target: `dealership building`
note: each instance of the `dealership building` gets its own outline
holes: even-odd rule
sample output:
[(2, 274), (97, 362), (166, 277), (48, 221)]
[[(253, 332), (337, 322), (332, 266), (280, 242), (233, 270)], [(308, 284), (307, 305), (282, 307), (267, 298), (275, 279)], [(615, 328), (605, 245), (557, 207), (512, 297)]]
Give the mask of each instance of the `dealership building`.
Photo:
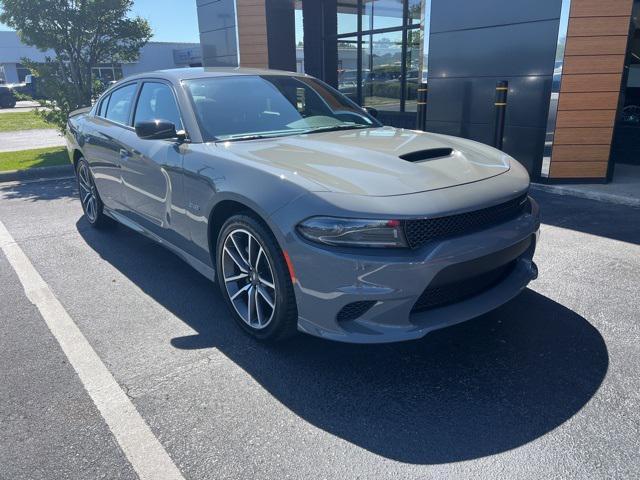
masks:
[[(201, 49), (198, 43), (148, 42), (142, 49), (137, 61), (128, 63), (109, 63), (101, 64), (93, 68), (95, 76), (106, 82), (116, 80), (137, 73), (161, 69), (194, 66), (202, 66)], [(22, 83), (30, 72), (21, 64), (23, 57), (35, 61), (44, 61), (45, 57), (54, 57), (54, 51), (42, 51), (34, 47), (22, 43), (16, 31), (1, 31), (0, 36), (0, 83)]]
[(503, 150), (523, 162), (535, 180), (553, 182), (584, 181), (608, 181), (640, 172), (640, 0), (197, 0), (203, 65), (271, 68), (304, 72), (323, 79), (361, 105), (375, 108), (384, 124), (461, 136), (492, 145), (501, 140)]

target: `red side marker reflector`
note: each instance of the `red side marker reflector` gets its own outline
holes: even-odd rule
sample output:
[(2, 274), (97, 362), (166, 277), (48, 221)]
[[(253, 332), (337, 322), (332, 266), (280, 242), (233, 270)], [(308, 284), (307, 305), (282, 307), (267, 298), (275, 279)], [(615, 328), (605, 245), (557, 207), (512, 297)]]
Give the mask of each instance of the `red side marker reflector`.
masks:
[(292, 262), (289, 255), (287, 251), (284, 251), (284, 257), (289, 271), (290, 277), (292, 282), (295, 283), (295, 274)]

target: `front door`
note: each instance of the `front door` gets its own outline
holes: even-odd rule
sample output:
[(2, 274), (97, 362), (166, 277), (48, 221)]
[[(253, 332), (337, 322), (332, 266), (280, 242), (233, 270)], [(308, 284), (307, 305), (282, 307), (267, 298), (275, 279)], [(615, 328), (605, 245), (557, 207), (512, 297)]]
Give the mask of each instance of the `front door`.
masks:
[[(184, 239), (175, 238), (174, 217), (180, 211), (172, 207), (180, 203), (182, 195), (182, 167), (184, 147), (174, 140), (148, 140), (140, 139), (133, 130), (127, 130), (121, 139), (124, 146), (120, 155), (123, 196), (128, 212), (132, 219), (147, 229), (181, 247)], [(141, 87), (133, 119), (133, 125), (140, 121), (167, 120), (176, 125), (176, 130), (182, 130), (182, 123), (173, 91), (169, 85), (159, 81), (145, 81)]]

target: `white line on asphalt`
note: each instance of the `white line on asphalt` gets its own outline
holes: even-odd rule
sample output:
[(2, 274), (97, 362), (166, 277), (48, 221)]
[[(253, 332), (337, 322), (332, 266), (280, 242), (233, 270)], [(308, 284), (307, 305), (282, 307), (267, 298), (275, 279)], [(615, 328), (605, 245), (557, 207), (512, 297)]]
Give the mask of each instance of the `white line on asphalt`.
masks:
[(124, 453), (141, 480), (184, 480), (182, 475), (154, 434), (88, 342), (77, 326), (1, 221), (0, 222), (0, 247), (17, 274), (28, 298), (38, 309), (50, 330), (58, 342)]

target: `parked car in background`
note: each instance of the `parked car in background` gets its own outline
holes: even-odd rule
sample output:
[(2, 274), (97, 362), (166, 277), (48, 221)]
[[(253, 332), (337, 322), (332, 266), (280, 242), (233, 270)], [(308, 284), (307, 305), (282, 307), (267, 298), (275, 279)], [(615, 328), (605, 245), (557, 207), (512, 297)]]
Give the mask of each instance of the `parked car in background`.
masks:
[[(14, 108), (17, 102), (17, 99), (15, 95), (15, 91), (16, 85), (12, 84), (0, 84), (0, 108), (4, 109), (9, 108)], [(20, 87), (19, 83), (17, 86)]]
[(27, 95), (29, 97), (33, 99), (43, 98), (37, 88), (38, 78), (32, 75), (27, 75), (24, 82), (11, 84), (0, 84), (0, 108), (4, 109), (7, 108), (15, 108), (18, 99), (17, 94)]
[(431, 331), (476, 317), (512, 299), (538, 274), (533, 258), (538, 237), (539, 221), (538, 205), (528, 196), (529, 178), (524, 168), (507, 154), (476, 142), (448, 136), (384, 127), (371, 115), (331, 87), (310, 76), (265, 70), (199, 68), (156, 72), (127, 78), (108, 89), (90, 111), (69, 117), (67, 139), (70, 158), (77, 173), (80, 197), (88, 224), (100, 228), (113, 219), (167, 246), (208, 278), (215, 279), (234, 319), (245, 331), (261, 340), (278, 340), (300, 331), (338, 341), (370, 343), (416, 339)]

